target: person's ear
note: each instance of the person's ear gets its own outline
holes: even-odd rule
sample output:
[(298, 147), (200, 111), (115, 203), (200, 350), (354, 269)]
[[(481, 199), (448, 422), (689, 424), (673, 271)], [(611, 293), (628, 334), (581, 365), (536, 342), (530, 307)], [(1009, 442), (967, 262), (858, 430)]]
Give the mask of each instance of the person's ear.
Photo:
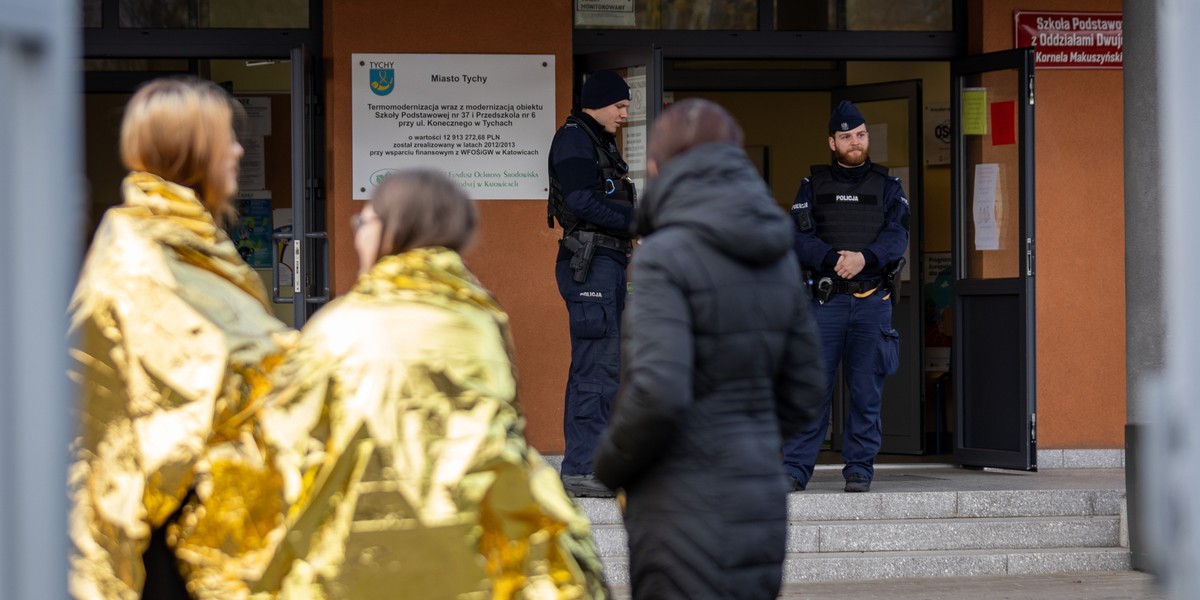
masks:
[(650, 176), (655, 178), (658, 174), (658, 169), (656, 161), (652, 159), (648, 159), (647, 164), (647, 170)]
[(828, 139), (828, 143), (830, 151), (835, 152), (836, 152), (836, 144), (834, 136), (829, 136)]

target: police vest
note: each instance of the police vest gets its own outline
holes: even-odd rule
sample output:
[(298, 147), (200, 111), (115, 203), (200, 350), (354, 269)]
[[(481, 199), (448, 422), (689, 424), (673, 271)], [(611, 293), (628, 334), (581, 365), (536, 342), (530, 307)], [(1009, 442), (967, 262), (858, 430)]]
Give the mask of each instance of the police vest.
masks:
[(870, 169), (858, 182), (845, 182), (836, 180), (833, 176), (829, 165), (817, 165), (812, 167), (811, 183), (813, 195), (812, 213), (816, 224), (816, 234), (833, 248), (841, 250), (861, 251), (874, 241), (885, 225), (884, 193), (888, 172), (887, 168), (873, 163)]
[[(622, 159), (614, 141), (604, 142), (582, 121), (572, 115), (567, 118), (567, 127), (572, 124), (587, 133), (596, 151), (599, 177), (595, 185), (597, 189), (605, 193), (607, 200), (630, 207), (634, 206), (636, 195), (633, 183), (627, 179), (628, 165)], [(607, 229), (579, 218), (565, 205), (565, 195), (561, 184), (551, 170), (547, 223), (553, 229), (555, 219), (565, 231), (593, 231), (616, 237), (626, 238), (632, 237), (629, 231)]]

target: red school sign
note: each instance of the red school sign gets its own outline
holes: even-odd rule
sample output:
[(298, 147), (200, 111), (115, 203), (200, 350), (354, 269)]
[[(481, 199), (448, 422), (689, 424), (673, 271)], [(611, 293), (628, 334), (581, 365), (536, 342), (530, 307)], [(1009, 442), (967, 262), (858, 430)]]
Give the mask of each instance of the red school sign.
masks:
[(1031, 46), (1035, 47), (1035, 67), (1045, 69), (1121, 69), (1123, 62), (1123, 46), (1122, 13), (1043, 12), (1039, 11), (1015, 11), (1015, 46), (1019, 48)]

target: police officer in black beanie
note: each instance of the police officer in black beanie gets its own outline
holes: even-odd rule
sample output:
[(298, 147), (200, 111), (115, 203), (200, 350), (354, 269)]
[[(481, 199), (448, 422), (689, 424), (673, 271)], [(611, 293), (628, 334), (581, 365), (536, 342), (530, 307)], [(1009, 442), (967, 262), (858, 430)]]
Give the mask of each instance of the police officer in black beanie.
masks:
[(608, 420), (609, 411), (619, 383), (620, 322), (626, 295), (626, 269), (631, 252), (635, 218), (635, 191), (614, 136), (627, 119), (631, 99), (630, 88), (623, 78), (609, 70), (591, 73), (582, 87), (580, 106), (556, 132), (549, 153), (550, 192), (548, 206), (548, 225), (553, 228), (556, 220), (564, 232), (556, 260), (556, 280), (568, 311), (572, 355), (565, 396), (564, 433), (566, 445), (561, 472), (565, 488), (576, 496), (609, 497), (613, 493), (595, 479), (591, 460)]
[(803, 179), (790, 212), (795, 222), (795, 250), (803, 269), (812, 276), (813, 312), (821, 340), (827, 376), (823, 414), (806, 430), (785, 442), (785, 465), (793, 490), (806, 489), (828, 426), (831, 403), (839, 365), (846, 381), (850, 402), (844, 426), (843, 471), (846, 492), (868, 492), (882, 435), (880, 413), (883, 382), (898, 366), (899, 335), (891, 324), (894, 284), (908, 242), (909, 206), (899, 179), (889, 176), (887, 167), (871, 163), (869, 156), (869, 136), (864, 116), (850, 101), (842, 101), (830, 116), (828, 146), (836, 157), (831, 164), (813, 166), (811, 176)]

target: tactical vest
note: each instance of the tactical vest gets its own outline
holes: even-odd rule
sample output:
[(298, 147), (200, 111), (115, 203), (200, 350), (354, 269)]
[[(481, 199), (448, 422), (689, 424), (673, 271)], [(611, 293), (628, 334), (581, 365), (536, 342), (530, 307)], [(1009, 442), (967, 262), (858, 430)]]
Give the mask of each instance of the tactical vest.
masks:
[(833, 248), (860, 251), (874, 241), (885, 225), (884, 193), (888, 172), (887, 168), (873, 163), (869, 172), (856, 182), (846, 182), (835, 180), (828, 165), (817, 165), (812, 167), (811, 183), (813, 195), (812, 213), (815, 221), (817, 235)]
[[(581, 120), (572, 115), (567, 118), (567, 123), (572, 124), (584, 131), (590, 138), (596, 151), (599, 177), (596, 183), (596, 188), (606, 193), (606, 199), (630, 207), (634, 206), (636, 195), (633, 183), (625, 177), (629, 170), (627, 164), (621, 157), (615, 141), (604, 142)], [(621, 238), (630, 238), (631, 234), (627, 231), (611, 230), (580, 219), (569, 210), (565, 203), (565, 195), (561, 185), (551, 169), (547, 219), (548, 227), (553, 228), (556, 219), (565, 232), (582, 231), (594, 231)]]

